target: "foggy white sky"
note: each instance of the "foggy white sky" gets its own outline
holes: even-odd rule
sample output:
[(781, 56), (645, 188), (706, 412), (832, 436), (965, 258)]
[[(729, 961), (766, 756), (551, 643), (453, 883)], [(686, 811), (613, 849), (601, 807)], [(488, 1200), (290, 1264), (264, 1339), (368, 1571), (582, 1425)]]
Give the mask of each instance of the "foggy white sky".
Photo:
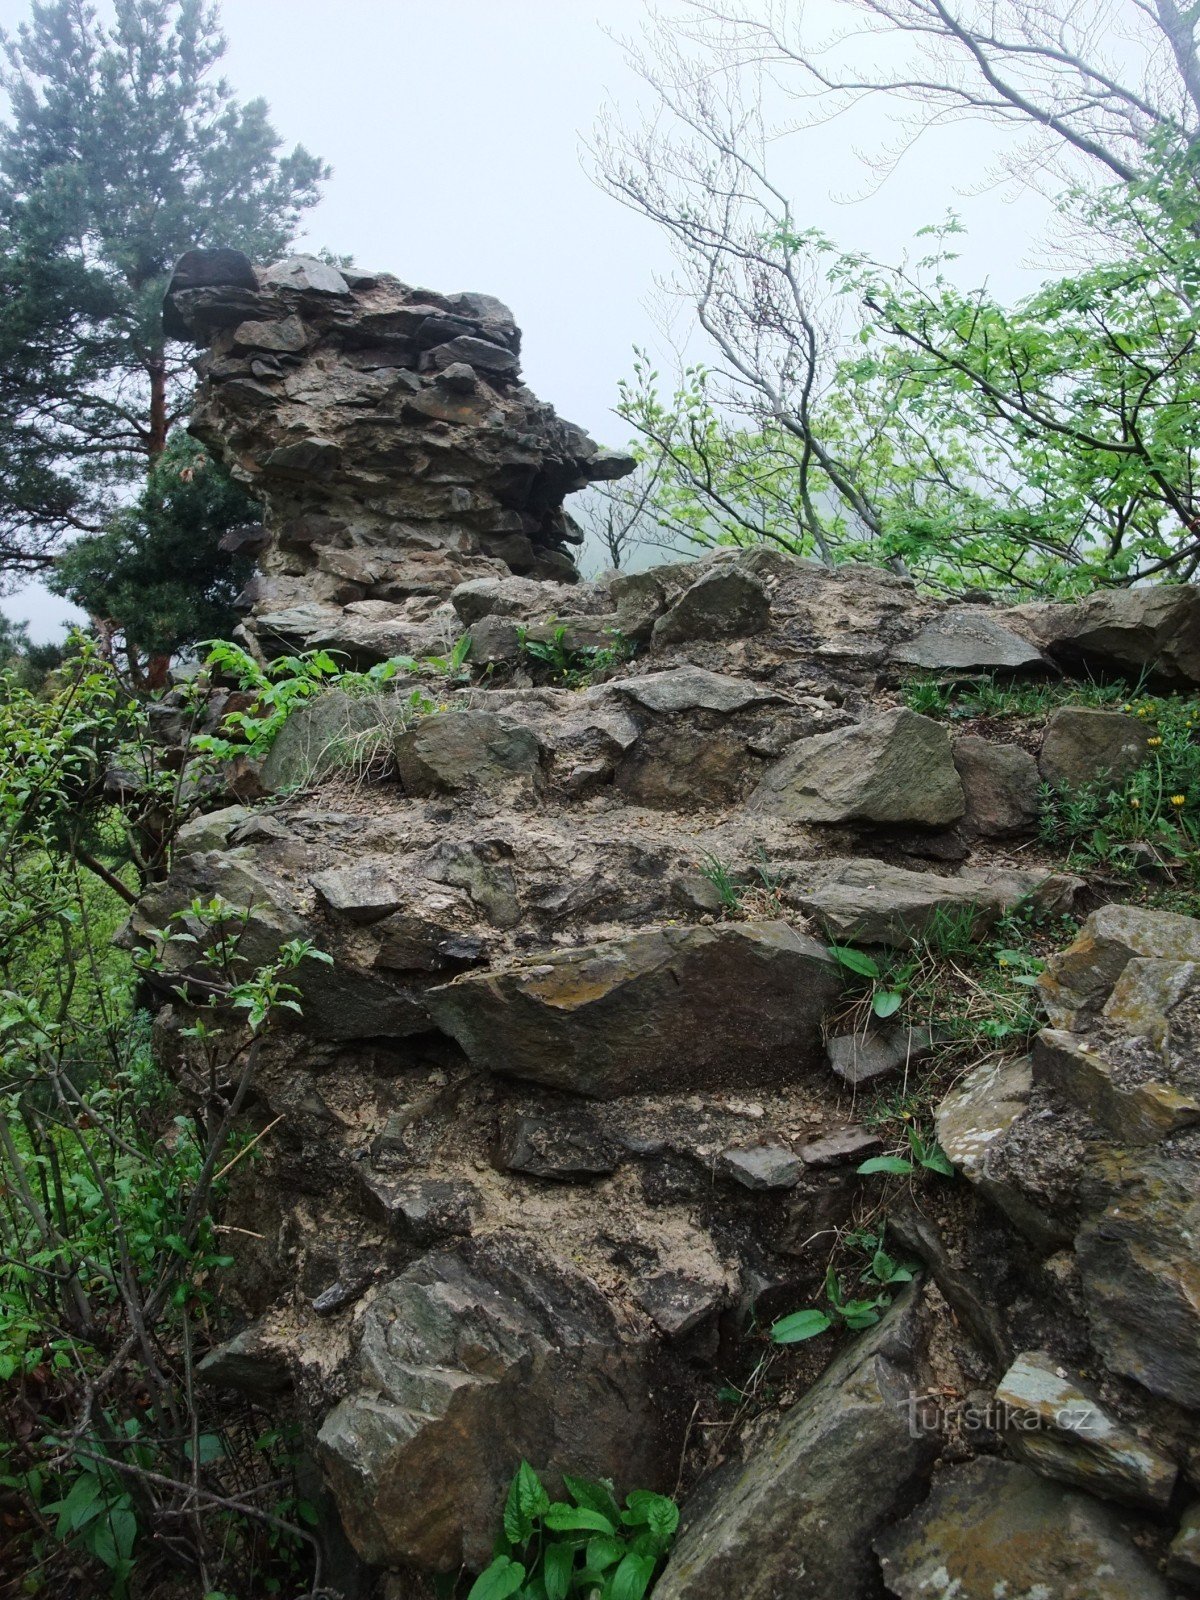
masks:
[[(308, 226), (309, 244), (352, 253), (359, 264), (441, 291), (479, 289), (507, 300), (524, 330), (524, 371), (533, 390), (608, 444), (623, 443), (628, 430), (611, 414), (618, 379), (629, 372), (631, 345), (655, 343), (655, 326), (647, 307), (655, 273), (669, 270), (669, 255), (654, 228), (597, 190), (581, 161), (580, 143), (606, 99), (633, 118), (643, 89), (604, 30), (634, 34), (648, 12), (645, 0), (292, 0), (224, 0), (223, 19), (230, 45), (224, 72), (241, 98), (263, 95), (288, 146), (298, 140), (332, 163), (334, 175)], [(916, 228), (954, 206), (969, 224), (963, 277), (1015, 293), (1033, 281), (1022, 265), (1047, 212), (1036, 196), (970, 195), (997, 148), (992, 130), (965, 124), (923, 140), (879, 193), (854, 200), (872, 185), (853, 147), (874, 148), (889, 136), (881, 105), (846, 121), (795, 136), (779, 147), (775, 169), (794, 196), (798, 215), (837, 239), (888, 259), (901, 253)], [(36, 637), (57, 636), (65, 604), (35, 588), (3, 601), (9, 615), (29, 618)], [(26, 0), (0, 0), (0, 27), (10, 31), (27, 13)], [(837, 14), (830, 0), (810, 0), (807, 13), (821, 26)]]

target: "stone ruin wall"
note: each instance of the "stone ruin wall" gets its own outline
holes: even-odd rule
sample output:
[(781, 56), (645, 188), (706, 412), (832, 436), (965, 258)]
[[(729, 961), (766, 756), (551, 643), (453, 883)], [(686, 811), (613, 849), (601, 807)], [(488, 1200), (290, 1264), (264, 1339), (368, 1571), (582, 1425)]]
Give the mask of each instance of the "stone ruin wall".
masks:
[[(520, 387), (512, 316), (488, 296), (442, 296), (300, 258), (262, 272), (222, 251), (184, 258), (167, 301), (167, 326), (205, 346), (195, 428), (265, 504), (267, 540), (246, 626), (262, 647), (332, 645), (359, 661), (438, 648), (469, 632), (475, 681), (437, 684), (444, 713), (409, 721), (388, 702), (325, 694), (291, 717), (259, 776), (265, 804), (219, 806), (186, 825), (170, 876), (136, 912), (144, 936), (199, 894), (249, 907), (245, 953), (267, 961), (286, 938), (311, 937), (334, 963), (302, 969), (304, 1018), (263, 1049), (250, 1124), (272, 1132), (235, 1176), (227, 1221), (244, 1229), (229, 1293), (237, 1331), (203, 1363), (207, 1382), (301, 1417), (330, 1527), (329, 1581), (345, 1595), (425, 1596), (423, 1574), (486, 1562), (501, 1497), (517, 1458), (667, 1491), (701, 1483), (655, 1600), (849, 1600), (1037, 1593), (1053, 1571), (1056, 1600), (1167, 1600), (1199, 1567), (1200, 1310), (1193, 1245), (1200, 1225), (1200, 920), (1121, 904), (1046, 857), (1036, 839), (1039, 784), (1126, 774), (1144, 755), (1144, 728), (1119, 710), (1062, 705), (1031, 740), (980, 726), (965, 734), (903, 706), (905, 674), (1053, 681), (1074, 671), (1200, 688), (1200, 594), (1186, 586), (1112, 592), (1069, 606), (941, 602), (870, 566), (831, 571), (762, 547), (583, 584), (570, 563), (566, 492), (627, 469)], [(713, 1397), (758, 1360), (749, 1322), (819, 1302), (830, 1236), (871, 1216), (875, 1191), (856, 1167), (885, 1146), (865, 1109), (935, 1063), (939, 1044), (909, 1023), (853, 1013), (828, 943), (856, 941), (887, 961), (942, 912), (965, 916), (982, 939), (1007, 910), (1027, 904), (1087, 920), (1040, 985), (1047, 1023), (1030, 1055), (984, 1058), (940, 1103), (936, 1128), (960, 1175), (892, 1193), (888, 1237), (921, 1271), (879, 1327), (849, 1342), (815, 1384), (830, 1341), (775, 1365), (783, 1406), (744, 1429)], [(557, 632), (583, 646), (622, 636), (635, 651), (577, 689), (533, 679), (520, 640)], [(1001, 1400), (1042, 1417), (1038, 1433), (963, 1432), (955, 1406)], [(347, 779), (328, 753), (387, 727), (386, 771)], [(155, 1034), (186, 1084), (188, 1051), (177, 1008), (163, 1009)], [(1064, 1405), (1086, 1405), (1096, 1425), (1084, 1441), (1054, 1423)], [(732, 909), (703, 868), (716, 860), (743, 886)]]

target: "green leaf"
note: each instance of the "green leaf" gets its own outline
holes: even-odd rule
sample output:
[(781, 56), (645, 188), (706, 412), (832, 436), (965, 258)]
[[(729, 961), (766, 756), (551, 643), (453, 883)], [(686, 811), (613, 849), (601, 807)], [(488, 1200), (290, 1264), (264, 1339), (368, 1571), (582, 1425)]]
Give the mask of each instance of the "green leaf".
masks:
[(587, 1541), (585, 1559), (587, 1568), (595, 1571), (602, 1572), (617, 1564), (625, 1554), (625, 1546), (619, 1537), (598, 1536)]
[(935, 1142), (927, 1148), (921, 1158), (921, 1165), (927, 1169), (945, 1176), (954, 1176), (955, 1169), (951, 1161), (939, 1145)]
[(903, 997), (900, 992), (893, 990), (879, 990), (872, 998), (872, 1011), (877, 1018), (884, 1019), (889, 1017), (899, 1010), (903, 1002)]
[(562, 1473), (564, 1487), (576, 1504), (596, 1511), (608, 1518), (615, 1527), (620, 1519), (620, 1512), (610, 1484), (606, 1482), (589, 1480)]
[(522, 1460), (511, 1483), (504, 1510), (503, 1519), (504, 1532), (513, 1546), (523, 1546), (531, 1536), (535, 1520), (545, 1514), (550, 1504), (549, 1498), (537, 1474), (527, 1461)]
[(829, 945), (827, 950), (843, 968), (858, 975), (872, 979), (881, 978), (881, 971), (875, 960), (866, 953), (852, 946), (840, 945)]
[(628, 1509), (626, 1519), (633, 1525), (645, 1525), (663, 1550), (668, 1546), (678, 1527), (680, 1512), (674, 1501), (667, 1497), (645, 1490), (636, 1490), (629, 1493), (626, 1502)]
[(573, 1506), (562, 1501), (549, 1506), (544, 1518), (546, 1527), (554, 1532), (589, 1531), (612, 1535), (616, 1532), (615, 1526), (606, 1516), (589, 1508)]
[(612, 1579), (610, 1592), (612, 1600), (642, 1600), (653, 1576), (655, 1563), (652, 1558), (630, 1552), (623, 1559)]
[(860, 1164), (856, 1170), (859, 1174), (866, 1175), (881, 1173), (902, 1175), (911, 1173), (915, 1170), (914, 1163), (903, 1157), (885, 1156), (871, 1158)]
[(777, 1344), (788, 1344), (802, 1342), (822, 1334), (832, 1326), (832, 1320), (823, 1312), (814, 1308), (789, 1315), (775, 1322), (770, 1331), (771, 1341)]
[(575, 1556), (575, 1545), (564, 1543), (550, 1543), (545, 1547), (543, 1577), (547, 1600), (564, 1600), (569, 1591)]
[(476, 1580), (468, 1593), (467, 1600), (507, 1600), (525, 1583), (526, 1567), (506, 1556), (500, 1556), (493, 1560)]

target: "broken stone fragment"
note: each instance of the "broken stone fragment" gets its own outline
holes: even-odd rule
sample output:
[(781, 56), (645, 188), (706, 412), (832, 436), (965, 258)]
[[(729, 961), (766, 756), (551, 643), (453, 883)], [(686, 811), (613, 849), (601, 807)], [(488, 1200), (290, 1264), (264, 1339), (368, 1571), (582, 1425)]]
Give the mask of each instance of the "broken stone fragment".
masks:
[(880, 1136), (858, 1126), (850, 1126), (801, 1146), (799, 1154), (805, 1166), (817, 1168), (856, 1165), (861, 1161), (882, 1151), (884, 1142)]
[(350, 293), (346, 280), (336, 268), (316, 257), (301, 254), (292, 256), (267, 268), (263, 275), (263, 282), (296, 290), (327, 295), (344, 296)]
[(1040, 650), (1001, 623), (985, 608), (974, 606), (957, 606), (931, 621), (912, 639), (896, 647), (892, 653), (892, 660), (936, 672), (1014, 672), (1049, 667)]
[(232, 336), (235, 347), (245, 350), (267, 351), (286, 354), (294, 354), (304, 349), (308, 339), (307, 331), (299, 316), (291, 315), (279, 321), (249, 321), (239, 324)]
[(619, 680), (611, 685), (609, 692), (634, 700), (639, 705), (656, 713), (669, 714), (700, 710), (722, 713), (732, 713), (760, 703), (781, 700), (778, 694), (752, 681), (726, 676), (692, 665)]
[(695, 1277), (683, 1272), (664, 1270), (638, 1281), (633, 1290), (633, 1298), (667, 1340), (683, 1339), (717, 1315), (728, 1299), (728, 1289), (724, 1282)]
[(927, 1502), (874, 1542), (887, 1592), (901, 1600), (996, 1600), (1000, 1595), (1019, 1600), (1170, 1600), (1165, 1585), (1124, 1531), (1116, 1516), (1099, 1502), (1021, 1467), (988, 1456), (940, 1472)]
[(266, 1403), (291, 1387), (292, 1378), (285, 1351), (265, 1337), (263, 1325), (254, 1322), (231, 1338), (216, 1346), (196, 1364), (196, 1377), (214, 1388), (235, 1390), (261, 1403)]
[(493, 1148), (493, 1158), (497, 1167), (529, 1176), (567, 1182), (583, 1180), (612, 1173), (618, 1164), (619, 1150), (613, 1141), (607, 1138), (594, 1118), (581, 1110), (559, 1116), (537, 1116), (514, 1112), (504, 1114), (499, 1122)]
[(1039, 1472), (1097, 1495), (1153, 1510), (1164, 1510), (1170, 1501), (1178, 1473), (1177, 1465), (1106, 1412), (1087, 1385), (1043, 1351), (1019, 1354), (994, 1393), (1001, 1412), (1003, 1432), (1011, 1452)]
[(474, 1186), (461, 1180), (405, 1177), (393, 1179), (365, 1168), (358, 1173), (370, 1209), (401, 1242), (426, 1247), (448, 1238), (469, 1236), (473, 1231), (475, 1216), (480, 1206), (480, 1194)]
[(600, 1098), (649, 1089), (660, 1091), (758, 1081), (779, 1072), (795, 1072), (820, 1060), (820, 1021), (842, 987), (836, 964), (821, 945), (779, 921), (725, 925), (652, 928), (496, 972), (466, 975), (424, 996), (439, 1026), (456, 1039), (476, 1067)]
[(744, 636), (760, 632), (769, 624), (770, 604), (765, 588), (752, 574), (737, 567), (717, 567), (702, 574), (653, 626), (652, 645), (658, 649), (692, 640)]
[(378, 921), (395, 911), (404, 901), (404, 891), (389, 879), (382, 862), (377, 862), (331, 868), (311, 876), (310, 882), (327, 909), (350, 922), (366, 924)]
[(916, 1495), (941, 1445), (937, 1431), (911, 1425), (918, 1379), (916, 1289), (904, 1290), (882, 1322), (855, 1340), (784, 1415), (773, 1434), (759, 1443), (744, 1463), (726, 1470), (685, 1525), (655, 1590), (655, 1600), (779, 1600), (863, 1600), (876, 1592), (877, 1573), (869, 1544), (875, 1533)]
[(1152, 1510), (1166, 1510), (1180, 1471), (1173, 1461), (1110, 1416), (1084, 1381), (1041, 1350), (1028, 1350), (1013, 1362), (995, 1391), (1006, 1441), (1012, 1453), (1038, 1472), (1101, 1497)]
[(959, 737), (953, 741), (953, 759), (964, 790), (966, 805), (962, 826), (966, 835), (990, 838), (1005, 838), (1028, 831), (1037, 821), (1039, 810), (1039, 775), (1035, 758), (1018, 746), (975, 737)]
[(1194, 1503), (1185, 1511), (1177, 1533), (1170, 1546), (1167, 1563), (1167, 1573), (1170, 1578), (1192, 1589), (1200, 1589), (1200, 1501)]
[(1200, 920), (1175, 913), (1129, 905), (1111, 904), (1099, 908), (1086, 919), (1075, 941), (1067, 949), (1052, 957), (1039, 981), (1039, 991), (1051, 1022), (1055, 1027), (1076, 1028), (1101, 1010), (1130, 961), (1136, 958), (1200, 963)]
[(928, 1031), (905, 1023), (885, 1023), (872, 1025), (863, 1031), (834, 1036), (829, 1039), (827, 1046), (828, 1061), (833, 1073), (854, 1088), (920, 1062), (930, 1054), (932, 1041)]
[(382, 1567), (412, 1565), (443, 1572), (487, 1565), (509, 1482), (522, 1458), (547, 1474), (553, 1494), (561, 1463), (580, 1475), (669, 1490), (676, 1470), (680, 1431), (659, 1386), (653, 1342), (623, 1329), (592, 1280), (518, 1235), (499, 1233), (434, 1251), (378, 1292), (363, 1316), (361, 1342), (349, 1393), (327, 1416), (318, 1436), (318, 1449), (348, 1537), (363, 1560)]
[(1081, 1227), (1075, 1245), (1092, 1344), (1110, 1369), (1132, 1378), (1152, 1392), (1186, 1407), (1200, 1410), (1200, 1290), (1197, 1283), (1196, 1239), (1200, 1236), (1200, 1161), (1153, 1151), (1103, 1157), (1097, 1163), (1097, 1175), (1112, 1195), (1108, 1207)]
[(1200, 1120), (1200, 1071), (1193, 1072), (1193, 1085), (1175, 1084), (1169, 1062), (1145, 1040), (1086, 1041), (1064, 1030), (1045, 1029), (1035, 1041), (1032, 1054), (1034, 1081), (1051, 1085), (1058, 1093), (1077, 1105), (1113, 1136), (1132, 1144), (1151, 1143)]
[(811, 869), (812, 886), (796, 896), (802, 909), (815, 917), (832, 940), (870, 945), (905, 946), (917, 943), (929, 927), (939, 921), (954, 921), (970, 938), (978, 938), (1003, 914), (1027, 898), (1048, 909), (1069, 903), (1080, 881), (1038, 870), (986, 869), (949, 876), (895, 867), (867, 857), (814, 863)]
[(1117, 788), (1143, 761), (1147, 754), (1145, 726), (1133, 717), (1096, 708), (1063, 706), (1052, 712), (1047, 724), (1038, 760), (1042, 780), (1057, 787), (1072, 790), (1098, 783)]
[(767, 772), (751, 800), (752, 808), (796, 821), (826, 823), (846, 822), (948, 826), (965, 812), (964, 792), (953, 761), (949, 737), (942, 726), (905, 708), (898, 708), (844, 729), (800, 740)]
[(393, 749), (396, 770), (408, 794), (427, 795), (476, 788), (488, 788), (522, 779), (531, 780), (541, 765), (543, 744), (529, 728), (508, 724), (492, 712), (463, 710), (427, 716), (397, 737)]
[(1104, 1021), (1128, 1034), (1146, 1038), (1155, 1050), (1163, 1050), (1168, 1044), (1172, 1030), (1172, 1013), (1175, 1008), (1195, 994), (1200, 973), (1200, 964), (1192, 961), (1159, 960), (1136, 958), (1129, 961), (1117, 981), (1101, 1013)]
[(803, 1164), (789, 1148), (777, 1145), (758, 1145), (746, 1147), (729, 1147), (720, 1154), (720, 1169), (745, 1188), (758, 1191), (791, 1189), (796, 1186), (803, 1169)]

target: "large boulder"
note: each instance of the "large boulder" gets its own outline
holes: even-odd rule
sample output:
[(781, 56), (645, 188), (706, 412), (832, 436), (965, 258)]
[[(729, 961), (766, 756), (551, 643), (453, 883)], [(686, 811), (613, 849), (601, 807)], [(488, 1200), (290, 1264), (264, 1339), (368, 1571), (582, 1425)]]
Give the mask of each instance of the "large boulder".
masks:
[(560, 1469), (633, 1487), (669, 1488), (679, 1439), (666, 1388), (658, 1389), (652, 1345), (628, 1334), (590, 1278), (553, 1260), (525, 1238), (501, 1234), (436, 1250), (378, 1292), (364, 1316), (351, 1392), (327, 1416), (318, 1435), (319, 1452), (347, 1534), (362, 1559), (382, 1567), (413, 1564), (439, 1571), (487, 1565), (502, 1511), (505, 1488), (522, 1458), (555, 1482)]
[(704, 572), (654, 625), (652, 639), (655, 649), (692, 640), (742, 636), (759, 632), (767, 626), (770, 616), (770, 604), (765, 588), (753, 574), (739, 566), (721, 565)]
[(1165, 1048), (1156, 1048), (1146, 1040), (1122, 1036), (1085, 1040), (1065, 1030), (1044, 1029), (1034, 1043), (1032, 1059), (1035, 1082), (1048, 1084), (1114, 1137), (1130, 1144), (1149, 1144), (1200, 1121), (1200, 1063), (1191, 1052), (1184, 1059)]
[(767, 813), (800, 822), (946, 826), (957, 820), (965, 810), (964, 790), (955, 768), (949, 736), (941, 725), (902, 707), (840, 730), (800, 740), (764, 776), (752, 798), (752, 806)]
[(331, 688), (292, 710), (276, 735), (263, 765), (262, 781), (267, 790), (276, 793), (306, 788), (337, 768), (351, 769), (366, 763), (374, 749), (373, 736), (386, 728), (386, 705), (393, 697), (357, 696)]
[(702, 1497), (700, 1511), (689, 1518), (655, 1591), (655, 1600), (712, 1600), (718, 1596), (752, 1600), (866, 1600), (877, 1592), (877, 1570), (870, 1549), (871, 1538), (917, 1494), (941, 1445), (937, 1431), (916, 1426), (919, 1330), (916, 1295), (908, 1290), (878, 1327), (859, 1337), (785, 1415), (775, 1431), (740, 1465), (727, 1470)]
[(840, 991), (839, 968), (821, 945), (780, 921), (728, 925), (650, 928), (577, 950), (561, 951), (500, 971), (467, 975), (427, 993), (426, 1000), (439, 1027), (453, 1036), (478, 1068), (600, 1098), (633, 1092), (744, 1083), (818, 1064), (822, 1017)]
[(1146, 586), (1100, 591), (1072, 604), (1028, 605), (1000, 614), (1064, 665), (1102, 674), (1116, 672), (1135, 678), (1146, 677), (1179, 686), (1200, 685), (1200, 591), (1191, 584)]
[(876, 1540), (886, 1591), (900, 1600), (1106, 1600), (1170, 1600), (1166, 1586), (1126, 1534), (1112, 1512), (1089, 1497), (1052, 1482), (1025, 1468), (987, 1456), (940, 1473), (928, 1501), (898, 1526)]
[(408, 794), (427, 795), (474, 788), (487, 789), (521, 780), (530, 781), (536, 776), (542, 757), (542, 743), (530, 729), (513, 725), (488, 710), (459, 710), (426, 717), (397, 737), (392, 750), (397, 772)]

